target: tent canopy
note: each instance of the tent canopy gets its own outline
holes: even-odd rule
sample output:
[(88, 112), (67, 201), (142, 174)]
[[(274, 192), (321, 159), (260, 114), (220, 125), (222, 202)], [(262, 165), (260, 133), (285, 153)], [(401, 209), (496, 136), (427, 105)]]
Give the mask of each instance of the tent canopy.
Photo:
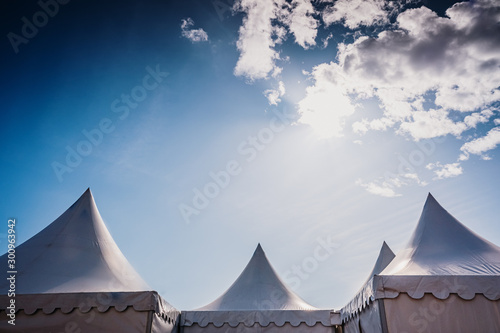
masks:
[[(176, 322), (179, 313), (147, 285), (126, 259), (112, 238), (99, 213), (90, 189), (87, 189), (79, 199), (59, 217), (44, 229), (16, 248), (16, 311), (23, 310), (27, 315), (36, 314), (40, 308), (44, 314), (51, 314), (56, 309), (60, 309), (64, 313), (71, 313), (76, 307), (85, 313), (95, 307), (100, 312), (106, 312), (111, 307), (118, 311), (124, 311), (131, 306), (137, 311), (153, 311), (163, 317)], [(8, 303), (7, 294), (9, 281), (4, 277), (0, 281), (0, 300), (4, 310)], [(7, 262), (7, 253), (0, 258), (0, 262)]]
[[(380, 324), (386, 325), (388, 331), (418, 331), (455, 332), (459, 331), (500, 332), (500, 275), (500, 248), (474, 233), (453, 217), (429, 194), (417, 226), (407, 245), (382, 272), (373, 278), (374, 296), (383, 309)], [(368, 318), (372, 310), (366, 311), (365, 322), (374, 327), (375, 323)], [(422, 311), (428, 311), (424, 317)]]
[(287, 287), (270, 264), (262, 248), (259, 243), (251, 259), (237, 280), (221, 296), (211, 303), (201, 308), (191, 311), (183, 311), (181, 316), (184, 327), (196, 324), (201, 327), (211, 324), (219, 328), (228, 323), (232, 328), (242, 324), (247, 327), (252, 327), (255, 323), (266, 327), (271, 323), (279, 327), (289, 323), (294, 327), (304, 324), (311, 327), (319, 323), (326, 327), (341, 323), (339, 314), (331, 314), (329, 310), (320, 310), (308, 304)]
[(393, 251), (390, 248), (384, 240), (375, 264), (367, 279), (366, 283), (367, 282), (375, 275), (380, 274), (391, 262), (394, 259), (395, 255)]
[(247, 310), (315, 310), (316, 308), (308, 304), (287, 287), (277, 274), (269, 262), (260, 244), (259, 243), (249, 263), (235, 282), (231, 285), (229, 289), (213, 302), (196, 310), (201, 311)]
[(429, 194), (417, 226), (407, 245), (386, 268), (379, 275), (423, 275), (427, 276), (458, 275), (500, 275), (500, 248), (476, 234), (457, 220), (440, 205), (431, 194)]
[(341, 309), (341, 317), (343, 321), (347, 318), (353, 315), (362, 309), (370, 303), (374, 299), (371, 299), (372, 291), (372, 280), (375, 275), (380, 274), (394, 258), (395, 256), (394, 252), (390, 248), (384, 240), (378, 256), (376, 262), (362, 288), (360, 289), (349, 303)]
[[(16, 248), (17, 287), (20, 294), (61, 293), (92, 292), (118, 292), (151, 290), (147, 283), (143, 280), (126, 259), (112, 238), (99, 213), (90, 189), (87, 189), (79, 199), (56, 220), (31, 238)], [(7, 290), (7, 282), (4, 278), (0, 283), (1, 290)], [(0, 259), (4, 263), (5, 255)]]
[(481, 294), (490, 300), (500, 300), (500, 247), (486, 240), (473, 232), (456, 219), (441, 206), (429, 192), (416, 228), (407, 244), (382, 271), (372, 277), (362, 288), (360, 292), (342, 311), (342, 319), (362, 310), (370, 300), (389, 298), (395, 298), (401, 293), (405, 293), (413, 299), (421, 299), (426, 293), (431, 294), (438, 299), (447, 299), (451, 293), (456, 294), (461, 298), (467, 300), (473, 299), (476, 294)]

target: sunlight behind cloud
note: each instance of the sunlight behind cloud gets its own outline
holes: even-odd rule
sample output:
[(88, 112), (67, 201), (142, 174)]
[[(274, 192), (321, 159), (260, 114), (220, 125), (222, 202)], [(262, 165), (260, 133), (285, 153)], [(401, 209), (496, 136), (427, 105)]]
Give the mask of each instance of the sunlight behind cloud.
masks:
[(298, 103), (299, 123), (310, 125), (319, 138), (323, 138), (342, 137), (343, 133), (345, 118), (354, 113), (354, 107), (351, 103), (349, 98), (345, 95), (340, 87), (324, 78), (329, 74), (325, 72), (321, 66), (314, 70), (313, 75), (315, 79), (315, 85), (311, 86), (306, 89), (306, 97)]

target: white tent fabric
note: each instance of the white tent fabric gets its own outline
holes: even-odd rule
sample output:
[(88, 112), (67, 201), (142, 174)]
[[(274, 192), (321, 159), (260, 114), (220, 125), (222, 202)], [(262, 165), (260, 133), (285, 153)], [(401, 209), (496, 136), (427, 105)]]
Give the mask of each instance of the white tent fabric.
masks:
[(439, 299), (447, 298), (450, 293), (457, 293), (462, 299), (471, 299), (476, 294), (482, 294), (490, 300), (498, 300), (500, 296), (500, 248), (471, 231), (450, 214), (429, 194), (416, 229), (407, 245), (381, 273), (374, 280), (376, 298), (395, 298), (402, 292), (408, 293), (412, 298), (422, 298), (424, 293), (431, 293)]
[[(16, 310), (24, 312), (18, 316), (25, 316), (30, 323), (23, 323), (29, 326), (35, 323), (47, 325), (57, 317), (65, 318), (61, 314), (70, 314), (75, 310), (85, 313), (92, 311), (98, 313), (107, 313), (110, 308), (119, 313), (130, 309), (143, 313), (144, 318), (150, 316), (149, 327), (153, 319), (150, 312), (165, 322), (165, 326), (174, 326), (180, 313), (150, 288), (133, 268), (116, 245), (105, 225), (98, 211), (89, 188), (83, 195), (65, 212), (51, 224), (34, 236), (16, 248)], [(9, 301), (7, 295), (0, 295), (1, 304), (0, 312), (4, 311)], [(9, 283), (5, 277), (0, 282), (0, 291), (7, 292)], [(0, 262), (7, 262), (7, 253), (0, 258)], [(145, 328), (140, 330), (129, 330), (124, 332), (146, 332)], [(46, 325), (32, 329), (38, 332)], [(2, 316), (1, 327), (6, 324)], [(23, 325), (21, 319), (16, 326)], [(60, 315), (50, 315), (60, 311)]]
[[(50, 225), (16, 248), (17, 262), (17, 269), (18, 293), (23, 294), (58, 293), (136, 291), (151, 290), (126, 259), (113, 240), (100, 215), (89, 188), (75, 203)], [(2, 279), (0, 288), (7, 284)]]
[(417, 226), (407, 246), (401, 251), (396, 256), (384, 270), (368, 281), (362, 289), (363, 294), (360, 301), (347, 307), (343, 314), (343, 318), (363, 309), (366, 300), (380, 300), (377, 304), (381, 322), (377, 324), (381, 329), (372, 328), (371, 332), (401, 332), (405, 331), (436, 332), (468, 331), (500, 332), (500, 248), (474, 233), (453, 217), (429, 194)]
[(384, 240), (382, 247), (379, 252), (376, 262), (362, 288), (357, 292), (355, 297), (345, 306), (341, 310), (341, 318), (343, 322), (347, 321), (355, 316), (359, 312), (367, 306), (374, 300), (372, 293), (372, 284), (370, 283), (372, 279), (376, 274), (380, 274), (394, 258), (395, 256), (394, 252), (390, 248)]
[(211, 303), (201, 308), (197, 311), (252, 310), (317, 310), (316, 308), (308, 304), (285, 286), (284, 282), (280, 279), (268, 260), (260, 244), (259, 243), (250, 261), (242, 273), (224, 294)]
[(380, 274), (391, 262), (395, 257), (394, 253), (390, 248), (384, 240), (375, 264), (366, 281), (367, 282), (375, 275)]
[(202, 328), (206, 332), (212, 330), (219, 332), (216, 328), (227, 329), (234, 328), (241, 332), (251, 331), (256, 332), (273, 331), (280, 327), (288, 327), (285, 331), (303, 332), (331, 332), (333, 326), (340, 323), (340, 315), (329, 310), (320, 310), (308, 304), (289, 289), (279, 277), (270, 264), (262, 248), (259, 244), (246, 268), (228, 290), (213, 302), (201, 308), (191, 311), (182, 311), (181, 320), (184, 331), (189, 332), (199, 332)]

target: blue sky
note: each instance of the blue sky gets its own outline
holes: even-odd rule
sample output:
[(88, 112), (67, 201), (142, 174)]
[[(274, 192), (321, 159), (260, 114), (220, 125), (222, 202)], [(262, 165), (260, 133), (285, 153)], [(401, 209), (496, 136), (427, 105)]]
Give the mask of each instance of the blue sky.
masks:
[[(337, 309), (349, 301), (369, 273), (384, 239), (395, 253), (404, 246), (414, 228), (428, 192), (469, 228), (496, 244), (500, 244), (499, 218), (500, 71), (499, 6), (495, 1), (453, 2), (385, 1), (225, 0), (217, 1), (157, 1), (104, 3), (95, 1), (47, 1), (45, 10), (36, 2), (2, 3), (2, 112), (1, 209), (6, 231), (8, 217), (18, 219), (18, 242), (25, 241), (54, 220), (90, 186), (102, 216), (119, 247), (143, 278), (168, 301), (180, 309), (194, 309), (213, 301), (237, 278), (260, 241), (274, 267), (299, 295), (314, 306)], [(6, 246), (6, 234), (0, 230), (0, 246)], [(325, 251), (318, 257), (318, 245)]]

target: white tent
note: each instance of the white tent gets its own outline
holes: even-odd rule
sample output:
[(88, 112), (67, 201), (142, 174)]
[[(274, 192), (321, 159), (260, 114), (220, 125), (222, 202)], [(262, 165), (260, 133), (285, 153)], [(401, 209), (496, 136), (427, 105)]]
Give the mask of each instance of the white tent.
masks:
[[(0, 332), (8, 332), (170, 332), (177, 330), (179, 313), (146, 284), (125, 258), (110, 235), (98, 211), (89, 188), (72, 206), (50, 225), (16, 248), (15, 298), (4, 294), (0, 296)], [(16, 311), (15, 326), (8, 323), (10, 311), (7, 307), (11, 299), (15, 300)], [(10, 282), (2, 275), (0, 282), (1, 293), (6, 293)], [(0, 260), (3, 266), (7, 266), (7, 253)]]
[[(390, 262), (394, 259), (395, 255), (385, 241), (384, 241), (374, 266), (363, 286), (356, 295), (346, 306), (341, 309), (341, 317), (345, 333), (349, 333), (370, 332), (374, 321), (370, 316), (376, 311), (361, 311), (373, 301), (369, 296), (371, 295), (369, 288), (371, 288), (371, 284), (369, 283), (376, 274), (380, 274)], [(376, 307), (378, 304), (372, 304), (372, 307)], [(376, 329), (381, 330), (381, 325)]]
[(181, 332), (191, 333), (204, 332), (262, 332), (271, 333), (296, 332), (300, 333), (305, 332), (323, 333), (334, 331), (336, 325), (340, 325), (340, 314), (329, 310), (320, 310), (308, 304), (299, 297), (284, 284), (270, 264), (262, 248), (259, 244), (247, 266), (238, 278), (228, 290), (213, 302), (199, 309), (191, 311), (183, 311), (181, 315)]
[(370, 299), (374, 301), (360, 313), (365, 316), (368, 329), (361, 332), (500, 332), (500, 248), (474, 233), (453, 217), (429, 194), (416, 229), (407, 245), (380, 274), (374, 276), (363, 288), (365, 295), (359, 299), (357, 306), (351, 306), (343, 316), (352, 315), (353, 311), (359, 311), (363, 308), (365, 300)]

